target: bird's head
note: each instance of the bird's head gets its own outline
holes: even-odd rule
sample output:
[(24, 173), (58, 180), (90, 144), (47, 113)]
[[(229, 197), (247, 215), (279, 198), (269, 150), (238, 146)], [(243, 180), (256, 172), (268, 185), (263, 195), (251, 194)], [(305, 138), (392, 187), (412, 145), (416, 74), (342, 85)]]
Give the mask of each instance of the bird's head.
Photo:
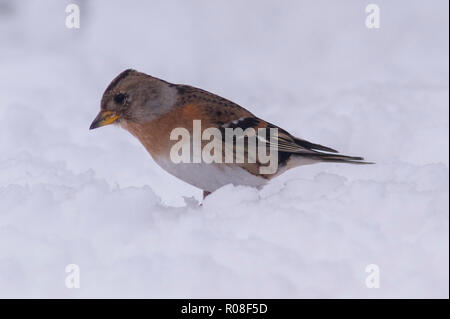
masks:
[(111, 124), (120, 124), (125, 122), (144, 123), (149, 122), (170, 110), (176, 102), (178, 93), (175, 85), (134, 70), (128, 69), (119, 74), (109, 85), (106, 89), (101, 100), (101, 108), (100, 112), (91, 124), (90, 129), (94, 129), (100, 127)]

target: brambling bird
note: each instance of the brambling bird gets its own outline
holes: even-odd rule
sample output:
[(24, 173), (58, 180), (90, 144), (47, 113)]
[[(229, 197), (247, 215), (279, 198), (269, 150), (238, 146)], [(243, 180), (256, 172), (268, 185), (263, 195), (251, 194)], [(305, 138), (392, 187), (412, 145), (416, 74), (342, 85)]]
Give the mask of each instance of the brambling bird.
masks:
[[(321, 162), (332, 162), (358, 164), (370, 164), (359, 157), (340, 155), (334, 149), (296, 137), (284, 130), (257, 117), (244, 108), (224, 98), (201, 89), (186, 85), (173, 84), (134, 70), (128, 69), (119, 74), (107, 87), (101, 100), (101, 110), (89, 128), (93, 129), (110, 124), (117, 124), (128, 131), (139, 140), (159, 166), (171, 174), (188, 183), (203, 190), (204, 196), (227, 184), (261, 187), (271, 179), (294, 167)], [(194, 129), (194, 122), (200, 120), (202, 127), (214, 128), (222, 132), (227, 128), (256, 129), (277, 129), (275, 144), (266, 136), (262, 138), (258, 135), (258, 144), (262, 141), (274, 149), (276, 153), (277, 165), (275, 171), (269, 174), (261, 174), (260, 170), (262, 163), (258, 160), (243, 162), (224, 162), (217, 161), (177, 162), (171, 159), (171, 149), (177, 141), (171, 138), (171, 133), (176, 127), (192, 134)], [(208, 141), (201, 141), (203, 147)], [(231, 145), (235, 152), (236, 147)]]

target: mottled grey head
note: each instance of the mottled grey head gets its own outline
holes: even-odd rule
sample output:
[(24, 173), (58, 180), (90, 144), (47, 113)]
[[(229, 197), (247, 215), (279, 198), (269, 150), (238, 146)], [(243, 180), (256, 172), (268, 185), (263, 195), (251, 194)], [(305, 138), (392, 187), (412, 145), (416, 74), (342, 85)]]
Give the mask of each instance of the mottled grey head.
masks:
[(96, 128), (114, 123), (118, 124), (123, 121), (130, 121), (138, 123), (142, 123), (149, 122), (170, 110), (177, 100), (177, 90), (175, 85), (134, 70), (128, 69), (119, 74), (108, 86), (103, 95), (101, 102), (101, 110), (97, 117), (91, 125), (90, 129)]

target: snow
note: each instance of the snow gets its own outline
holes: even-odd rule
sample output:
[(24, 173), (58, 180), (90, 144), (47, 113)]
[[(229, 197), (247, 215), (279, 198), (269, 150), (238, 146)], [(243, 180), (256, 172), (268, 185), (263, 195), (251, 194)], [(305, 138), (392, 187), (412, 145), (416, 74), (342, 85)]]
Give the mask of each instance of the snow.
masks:
[[(388, 298), (449, 297), (449, 168), (448, 1), (376, 1), (381, 10), (380, 29), (365, 28), (365, 2), (303, 1), (133, 1), (80, 1), (81, 29), (65, 28), (65, 1), (0, 1), (0, 297), (117, 297), (186, 298), (215, 297), (316, 298)], [(88, 127), (98, 111), (102, 92), (117, 73), (130, 67), (173, 82), (191, 84), (219, 94), (247, 107), (250, 111), (306, 139), (336, 148), (347, 155), (361, 155), (377, 164), (370, 166), (320, 164), (291, 170), (260, 190), (228, 185), (215, 192), (200, 206), (201, 192), (167, 174), (154, 163), (137, 140), (120, 128), (108, 127), (89, 132)], [(80, 270), (80, 288), (67, 289), (65, 266), (76, 263)], [(372, 263), (380, 267), (380, 288), (367, 288), (365, 268)]]

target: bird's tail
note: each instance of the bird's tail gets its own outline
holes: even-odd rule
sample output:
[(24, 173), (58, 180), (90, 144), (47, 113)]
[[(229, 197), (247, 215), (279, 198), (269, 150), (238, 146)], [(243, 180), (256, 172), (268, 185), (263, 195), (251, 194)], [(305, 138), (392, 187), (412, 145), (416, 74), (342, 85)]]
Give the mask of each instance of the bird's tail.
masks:
[(345, 163), (352, 164), (374, 164), (373, 162), (369, 162), (365, 161), (363, 157), (349, 156), (337, 154), (333, 154), (318, 152), (317, 151), (313, 153), (306, 153), (298, 154), (298, 155), (314, 160), (325, 162)]

